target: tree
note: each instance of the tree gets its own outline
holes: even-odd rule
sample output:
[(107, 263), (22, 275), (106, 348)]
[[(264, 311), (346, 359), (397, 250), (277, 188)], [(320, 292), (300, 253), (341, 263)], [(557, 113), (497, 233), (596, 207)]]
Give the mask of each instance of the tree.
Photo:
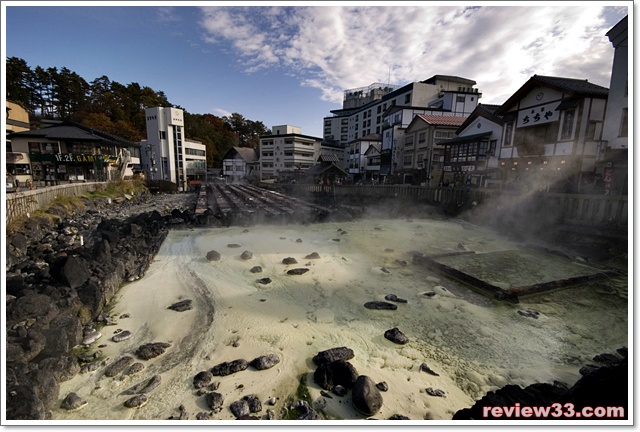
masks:
[(32, 71), (24, 60), (16, 57), (8, 57), (6, 63), (6, 98), (21, 105), (29, 111), (33, 111), (32, 104), (32, 96), (34, 75)]

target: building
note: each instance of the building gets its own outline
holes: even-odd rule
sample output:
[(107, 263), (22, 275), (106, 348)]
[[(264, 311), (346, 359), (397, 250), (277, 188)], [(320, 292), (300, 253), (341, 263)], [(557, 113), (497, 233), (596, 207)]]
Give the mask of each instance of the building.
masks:
[(13, 133), (26, 131), (30, 130), (29, 114), (27, 110), (19, 104), (11, 101), (6, 101), (6, 146), (5, 153), (6, 157), (5, 161), (7, 188), (12, 188), (23, 185), (30, 180), (32, 180), (30, 163), (28, 153), (19, 152), (13, 150), (11, 139), (8, 136)]
[(49, 127), (13, 133), (6, 137), (11, 140), (11, 151), (22, 156), (21, 163), (29, 166), (29, 174), (23, 174), (30, 180), (37, 186), (55, 185), (62, 182), (118, 180), (133, 176), (135, 167), (140, 164), (140, 144), (128, 141), (114, 135), (73, 122), (65, 121), (63, 122), (51, 122)]
[(223, 169), (222, 174), (227, 181), (236, 182), (243, 180), (249, 180), (254, 177), (259, 177), (259, 168), (258, 155), (255, 149), (248, 147), (232, 147), (225, 155), (223, 159)]
[(337, 160), (336, 165), (343, 171), (347, 170), (349, 163), (348, 153), (348, 149), (343, 147), (339, 143), (328, 142), (322, 141), (320, 149), (320, 155), (330, 156), (335, 156)]
[(272, 134), (260, 137), (260, 148), (259, 153), (261, 180), (275, 180), (280, 181), (300, 177), (308, 169), (313, 166), (320, 153), (322, 139), (317, 137), (303, 135), (299, 127), (288, 125), (272, 126)]
[(445, 149), (440, 143), (455, 136), (455, 132), (465, 121), (467, 117), (457, 116), (448, 116), (428, 114), (416, 114), (405, 130), (403, 136), (403, 145), (398, 146), (398, 158), (402, 163), (397, 170), (397, 174), (403, 177), (403, 183), (436, 186), (441, 182)]
[(499, 167), (500, 143), (502, 139), (503, 127), (503, 120), (494, 114), (499, 106), (479, 104), (472, 114), (465, 119), (455, 133), (456, 137), (440, 142), (440, 146), (445, 148), (443, 161), (439, 174), (434, 169), (434, 175), (441, 185), (454, 185), (470, 187), (500, 187), (503, 173)]
[(377, 142), (373, 142), (365, 152), (365, 179), (364, 183), (378, 184), (380, 180), (380, 174), (381, 147), (381, 143)]
[(372, 144), (380, 145), (382, 138), (380, 134), (370, 134), (352, 141), (348, 145), (349, 157), (348, 173), (351, 180), (356, 183), (366, 178), (367, 170), (367, 162), (365, 154)]
[(145, 110), (146, 119), (147, 139), (140, 143), (142, 166), (150, 180), (164, 180), (176, 183), (178, 191), (185, 191), (192, 185), (198, 184), (206, 179), (206, 146), (200, 142), (187, 139), (184, 132), (183, 109), (168, 107), (152, 107)]
[(596, 181), (604, 184), (604, 194), (627, 194), (628, 172), (628, 120), (629, 116), (628, 107), (628, 16), (619, 21), (606, 35), (614, 47), (614, 54), (607, 105), (601, 143), (596, 164)]
[(500, 166), (503, 170), (505, 186), (512, 188), (561, 192), (579, 192), (582, 184), (594, 184), (596, 156), (602, 140), (604, 119), (609, 91), (604, 87), (579, 79), (534, 75), (502, 105), (493, 113), (503, 118), (504, 128), (500, 154)]
[(334, 155), (320, 155), (318, 158), (317, 163), (304, 172), (304, 181), (308, 183), (312, 182), (312, 183), (325, 186), (340, 185), (348, 179), (348, 173), (337, 166), (338, 158)]

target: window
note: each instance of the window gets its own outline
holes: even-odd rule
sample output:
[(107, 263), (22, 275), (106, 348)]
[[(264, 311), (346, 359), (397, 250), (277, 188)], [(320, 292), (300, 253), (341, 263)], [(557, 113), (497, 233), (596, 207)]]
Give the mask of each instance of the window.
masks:
[(567, 110), (563, 112), (563, 118), (560, 136), (561, 140), (573, 139), (574, 124), (575, 114), (575, 109), (570, 109), (572, 110)]
[(12, 149), (11, 142), (12, 141), (8, 140), (6, 142), (6, 152), (12, 152)]
[(40, 144), (41, 143), (33, 142), (29, 142), (28, 145), (29, 149), (29, 153), (41, 153)]
[(504, 146), (512, 146), (513, 142), (512, 143), (513, 136), (514, 122), (510, 122), (505, 125)]
[(619, 137), (628, 137), (628, 108), (624, 108), (622, 111), (622, 116)]
[(166, 131), (159, 131), (159, 136), (160, 140), (165, 140), (166, 138)]
[(407, 155), (405, 156), (404, 157), (404, 166), (407, 167), (412, 166), (413, 162), (413, 155)]
[(380, 114), (381, 112), (381, 106), (378, 106), (377, 109), (377, 114)]
[(414, 136), (412, 135), (410, 135), (405, 137), (405, 146), (413, 146), (414, 144)]
[(459, 103), (464, 103), (465, 101), (465, 96), (463, 95), (458, 95), (456, 98), (456, 102)]
[(410, 93), (406, 95), (405, 96), (405, 104), (410, 104), (411, 100), (411, 93)]
[(420, 132), (418, 138), (418, 143), (421, 144), (425, 142), (426, 140), (426, 133), (424, 132)]

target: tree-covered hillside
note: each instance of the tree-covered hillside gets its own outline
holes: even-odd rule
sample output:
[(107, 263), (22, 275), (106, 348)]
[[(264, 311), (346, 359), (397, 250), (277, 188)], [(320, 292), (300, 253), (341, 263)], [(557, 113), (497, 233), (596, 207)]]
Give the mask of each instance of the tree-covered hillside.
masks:
[(145, 109), (151, 107), (176, 107), (184, 110), (185, 132), (187, 138), (203, 142), (207, 148), (207, 166), (212, 167), (220, 166), (222, 158), (231, 147), (236, 146), (258, 147), (259, 137), (270, 133), (262, 122), (245, 119), (241, 114), (234, 113), (229, 117), (220, 117), (210, 114), (191, 114), (185, 108), (171, 104), (164, 93), (134, 82), (126, 85), (110, 80), (107, 76), (101, 76), (88, 83), (83, 77), (65, 67), (30, 67), (22, 58), (8, 57), (6, 61), (6, 99), (20, 104), (28, 110), (33, 128), (38, 128), (42, 119), (70, 120), (117, 135), (131, 141), (137, 142), (146, 139)]

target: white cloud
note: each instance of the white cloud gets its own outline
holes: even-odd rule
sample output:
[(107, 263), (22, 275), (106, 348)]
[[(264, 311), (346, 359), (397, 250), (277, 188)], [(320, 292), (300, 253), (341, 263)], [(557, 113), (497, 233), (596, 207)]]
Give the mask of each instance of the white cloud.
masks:
[(213, 111), (217, 116), (222, 117), (231, 117), (232, 113), (230, 111), (220, 108), (215, 108)]
[(344, 89), (367, 86), (376, 82), (404, 85), (410, 82), (426, 79), (436, 74), (455, 75), (475, 80), (483, 94), (483, 103), (502, 103), (534, 74), (586, 79), (597, 84), (608, 86), (613, 54), (613, 49), (605, 34), (615, 23), (605, 21), (604, 12), (615, 15), (616, 22), (626, 13), (624, 8), (605, 8), (598, 4), (586, 2), (578, 5), (472, 7), (458, 6), (386, 6), (242, 7), (201, 7), (205, 41), (231, 47), (237, 54), (245, 72), (250, 73), (266, 68), (279, 67), (298, 78), (303, 86), (319, 88), (323, 100), (341, 103)]
[(156, 13), (158, 22), (176, 22), (181, 20), (174, 7), (158, 7)]

